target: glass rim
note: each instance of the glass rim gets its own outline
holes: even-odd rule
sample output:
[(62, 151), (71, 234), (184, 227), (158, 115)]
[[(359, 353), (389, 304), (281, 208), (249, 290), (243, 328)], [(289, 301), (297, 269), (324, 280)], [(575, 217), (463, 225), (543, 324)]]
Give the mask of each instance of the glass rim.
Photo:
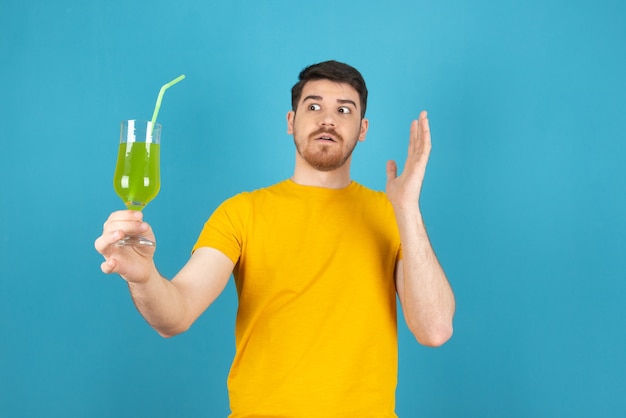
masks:
[(152, 122), (148, 120), (138, 119), (129, 119), (127, 120), (122, 120), (120, 124), (120, 143), (126, 143), (139, 142), (160, 144), (160, 140), (162, 129), (162, 125), (156, 122), (152, 128)]
[[(127, 124), (128, 126), (128, 122), (132, 121), (137, 123), (137, 122), (142, 124), (143, 125), (148, 125), (152, 123), (152, 121), (151, 120), (141, 119), (125, 119), (120, 122), (120, 124)], [(160, 123), (156, 122), (154, 124), (155, 129), (156, 128), (162, 128), (162, 126)]]

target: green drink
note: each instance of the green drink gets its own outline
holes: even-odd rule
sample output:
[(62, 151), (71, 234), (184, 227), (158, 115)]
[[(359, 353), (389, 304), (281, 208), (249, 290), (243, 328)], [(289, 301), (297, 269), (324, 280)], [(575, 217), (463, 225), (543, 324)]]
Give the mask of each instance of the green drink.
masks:
[[(161, 125), (149, 121), (131, 120), (121, 122), (121, 133), (116, 167), (114, 177), (114, 189), (129, 210), (141, 210), (158, 194), (160, 187), (160, 141)], [(155, 242), (140, 236), (126, 236), (115, 244), (119, 246), (155, 246)]]
[(155, 143), (137, 142), (128, 142), (119, 144), (117, 163), (114, 178), (114, 187), (117, 194), (124, 202), (128, 209), (140, 210), (158, 194), (160, 187), (160, 145)]

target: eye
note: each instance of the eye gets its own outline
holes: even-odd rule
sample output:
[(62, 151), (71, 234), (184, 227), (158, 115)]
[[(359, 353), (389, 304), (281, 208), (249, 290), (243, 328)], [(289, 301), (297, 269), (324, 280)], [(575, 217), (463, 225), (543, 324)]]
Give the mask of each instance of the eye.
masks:
[(338, 109), (339, 113), (345, 114), (349, 114), (351, 113), (351, 109), (349, 107), (343, 106)]
[(308, 109), (314, 111), (320, 110), (321, 108), (321, 106), (317, 104), (312, 104), (308, 106)]

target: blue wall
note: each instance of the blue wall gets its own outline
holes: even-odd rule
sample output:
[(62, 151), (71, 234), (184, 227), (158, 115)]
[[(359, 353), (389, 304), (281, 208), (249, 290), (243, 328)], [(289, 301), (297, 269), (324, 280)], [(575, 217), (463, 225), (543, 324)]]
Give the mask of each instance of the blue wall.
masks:
[(280, 181), (292, 174), (294, 149), (284, 119), (290, 105), (289, 90), (303, 66), (330, 58), (349, 62), (363, 72), (370, 90), (368, 139), (356, 149), (353, 178), (373, 188), (384, 189), (386, 159), (404, 160), (410, 122), (422, 108), (429, 110), (434, 146), (421, 202), (432, 240), (456, 293), (458, 306), (453, 340), (438, 350), (418, 346), (401, 321), (397, 411), (401, 417), (626, 417), (626, 256), (626, 133), (626, 2), (615, 0), (344, 1), (340, 2), (144, 0), (44, 1), (0, 0), (0, 417), (219, 417), (228, 414), (226, 378), (232, 353), (236, 296), (232, 284), (187, 334), (164, 341), (140, 319), (120, 278), (102, 275), (93, 245), (109, 212), (123, 207), (111, 186), (121, 119), (150, 118), (159, 86), (184, 72), (188, 77), (166, 93), (159, 117), (162, 126), (162, 192), (145, 212), (160, 241), (156, 259), (163, 274), (171, 276), (184, 264), (206, 217), (227, 196)]

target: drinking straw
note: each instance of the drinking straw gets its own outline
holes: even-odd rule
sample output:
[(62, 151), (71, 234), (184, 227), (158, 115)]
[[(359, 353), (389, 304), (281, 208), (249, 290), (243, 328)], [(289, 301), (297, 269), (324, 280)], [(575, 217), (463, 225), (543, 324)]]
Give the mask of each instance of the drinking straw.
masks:
[(153, 128), (154, 128), (159, 110), (161, 105), (162, 99), (164, 94), (167, 89), (185, 78), (184, 74), (171, 81), (162, 86), (159, 92), (151, 121), (151, 132)]

